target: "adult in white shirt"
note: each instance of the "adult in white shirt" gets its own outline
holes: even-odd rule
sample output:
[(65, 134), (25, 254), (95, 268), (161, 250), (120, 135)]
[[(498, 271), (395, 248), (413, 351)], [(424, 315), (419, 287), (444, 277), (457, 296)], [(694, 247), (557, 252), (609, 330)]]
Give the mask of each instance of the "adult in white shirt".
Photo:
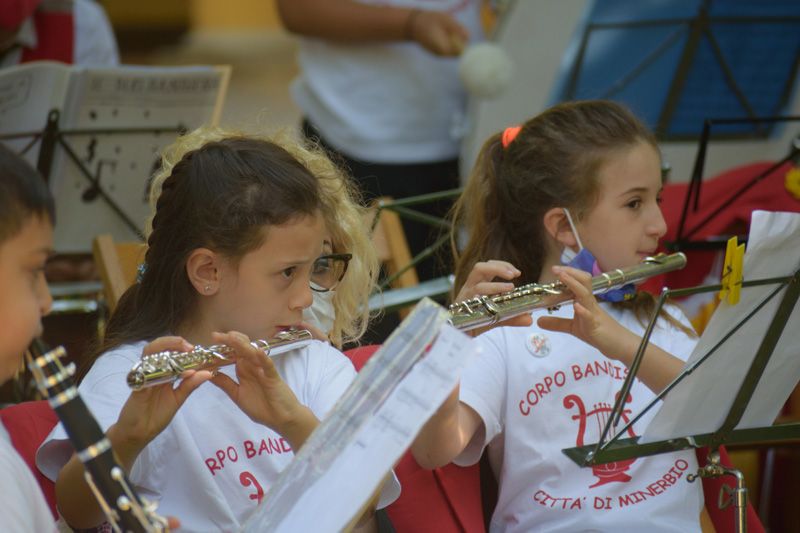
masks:
[[(468, 42), (483, 39), (479, 0), (278, 0), (282, 21), (290, 31), (301, 35), (298, 59), (301, 73), (292, 86), (292, 95), (304, 114), (303, 133), (338, 155), (353, 175), (367, 199), (385, 195), (400, 198), (459, 187), (457, 160), (466, 96), (457, 74), (457, 57)], [(418, 253), (433, 241), (429, 225), (405, 221), (404, 227), (413, 253)], [(434, 260), (427, 260), (416, 267), (421, 279), (432, 277), (436, 272)], [(422, 208), (431, 214), (442, 216), (449, 206), (449, 202), (439, 202)]]

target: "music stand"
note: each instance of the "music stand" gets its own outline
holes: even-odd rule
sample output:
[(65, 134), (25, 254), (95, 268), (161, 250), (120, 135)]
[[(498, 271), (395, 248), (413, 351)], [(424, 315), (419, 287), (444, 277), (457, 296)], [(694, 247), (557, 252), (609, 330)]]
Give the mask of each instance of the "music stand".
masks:
[[(745, 531), (746, 491), (740, 473), (719, 466), (717, 450), (724, 444), (752, 444), (765, 441), (780, 442), (800, 438), (800, 422), (754, 428), (754, 411), (763, 419), (765, 411), (758, 406), (751, 410), (751, 400), (789, 321), (794, 317), (792, 335), (796, 335), (800, 315), (793, 316), (800, 294), (800, 262), (796, 257), (788, 275), (742, 281), (742, 287), (772, 287), (755, 294), (742, 309), (721, 305), (723, 319), (708, 326), (720, 326), (708, 338), (711, 346), (704, 352), (703, 338), (682, 372), (636, 416), (609, 438), (621, 418), (624, 402), (636, 376), (659, 312), (668, 298), (721, 290), (721, 285), (662, 291), (654, 314), (647, 326), (640, 346), (598, 443), (563, 450), (568, 457), (581, 467), (705, 446), (710, 448), (709, 463), (697, 476), (737, 475), (735, 505), (738, 511), (737, 531)], [(680, 386), (686, 391), (685, 381), (694, 373), (702, 374), (701, 366), (723, 347), (743, 327), (758, 328), (757, 319), (774, 307), (774, 313), (760, 338), (751, 339), (758, 347), (741, 384), (726, 412), (719, 410), (723, 417), (720, 423), (700, 420), (693, 412), (687, 415), (689, 430), (677, 437), (663, 437), (670, 431), (648, 435), (660, 415), (673, 423), (671, 430), (681, 426), (675, 420), (675, 405), (691, 401), (688, 395), (668, 394)], [(661, 400), (666, 397), (666, 401), (648, 428), (644, 438), (653, 437), (652, 442), (640, 442), (643, 437), (619, 438)], [(718, 376), (710, 376), (705, 389), (710, 406), (719, 398), (722, 385), (712, 382)], [(800, 216), (794, 215), (795, 236), (800, 235)], [(735, 317), (732, 326), (723, 320)], [(774, 379), (774, 369), (770, 368), (770, 375)], [(786, 398), (778, 398), (781, 406)], [(702, 426), (717, 428), (701, 430)], [(753, 229), (757, 226), (754, 213)], [(722, 403), (727, 405), (727, 399), (721, 398)]]
[[(787, 103), (798, 69), (797, 55), (799, 47), (800, 8), (795, 4), (777, 1), (739, 3), (710, 0), (681, 0), (668, 3), (639, 3), (634, 9), (620, 1), (594, 2), (579, 35), (568, 50), (569, 71), (563, 74), (557, 97), (561, 101), (595, 98), (619, 100), (631, 106), (664, 140), (693, 140), (699, 132), (695, 116), (769, 116), (777, 114)], [(723, 135), (729, 138), (767, 137), (772, 129), (759, 122), (728, 124)], [(742, 54), (742, 40), (756, 44)]]
[[(230, 66), (140, 67), (136, 66), (102, 67), (71, 66), (53, 62), (34, 62), (3, 70), (0, 74), (0, 138), (35, 163), (47, 181), (56, 199), (56, 215), (60, 222), (55, 229), (55, 250), (60, 253), (86, 253), (90, 251), (92, 235), (101, 230), (121, 241), (142, 239), (145, 221), (150, 211), (149, 196), (150, 180), (160, 164), (160, 152), (179, 132), (205, 124), (218, 123), (230, 74)], [(34, 161), (32, 148), (38, 145), (39, 152)]]
[[(796, 137), (794, 142), (790, 146), (786, 155), (765, 170), (755, 175), (747, 182), (736, 190), (732, 191), (720, 205), (700, 221), (694, 224), (690, 229), (686, 229), (687, 221), (690, 211), (695, 212), (699, 209), (699, 204), (708, 145), (711, 138), (713, 126), (746, 123), (757, 123), (800, 122), (800, 116), (779, 116), (775, 117), (719, 118), (711, 118), (704, 121), (692, 174), (686, 193), (678, 225), (677, 234), (674, 241), (666, 243), (667, 248), (672, 252), (692, 250), (725, 249), (727, 238), (701, 241), (692, 240), (693, 236), (711, 220), (736, 201), (739, 197), (780, 168), (789, 161), (796, 161), (800, 155), (800, 137)], [(746, 239), (739, 238), (742, 243)]]
[(13, 134), (0, 135), (0, 141), (30, 138), (30, 142), (21, 150), (20, 155), (25, 155), (38, 141), (40, 145), (36, 168), (49, 184), (56, 149), (61, 148), (78, 170), (81, 176), (87, 180), (89, 188), (84, 191), (83, 196), (86, 201), (92, 201), (99, 196), (139, 240), (144, 240), (144, 235), (141, 229), (141, 224), (137, 224), (132, 218), (110, 194), (101, 182), (102, 165), (98, 166), (97, 172), (94, 176), (77, 154), (76, 150), (68, 141), (68, 137), (72, 135), (152, 134), (171, 133), (184, 134), (187, 128), (181, 124), (174, 127), (162, 128), (125, 128), (103, 129), (61, 129), (59, 125), (61, 114), (59, 109), (51, 109), (47, 116), (47, 121), (41, 132), (28, 132)]

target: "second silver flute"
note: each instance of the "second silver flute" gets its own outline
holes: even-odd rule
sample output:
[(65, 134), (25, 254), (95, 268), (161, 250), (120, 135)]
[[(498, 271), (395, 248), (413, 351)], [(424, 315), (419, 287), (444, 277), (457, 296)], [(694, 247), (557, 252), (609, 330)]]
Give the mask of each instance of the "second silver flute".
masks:
[[(128, 373), (127, 382), (130, 388), (136, 390), (164, 383), (173, 382), (186, 370), (212, 370), (222, 366), (233, 364), (233, 349), (226, 345), (216, 345), (205, 347), (197, 345), (189, 352), (165, 351), (144, 355)], [(306, 330), (288, 330), (280, 333), (273, 338), (266, 340), (252, 340), (251, 345), (268, 355), (275, 355), (307, 345), (313, 338), (311, 333)]]
[[(549, 308), (557, 306), (573, 299), (573, 293), (561, 281), (548, 284), (533, 283), (520, 286), (511, 291), (491, 296), (480, 296), (450, 305), (449, 309), (450, 317), (449, 321), (456, 328), (464, 331), (493, 324), (538, 308)], [(686, 264), (686, 257), (682, 252), (668, 255), (662, 254), (645, 258), (639, 265), (603, 273), (592, 278), (592, 289), (594, 294), (600, 294), (629, 283), (634, 283), (654, 276), (683, 268)]]

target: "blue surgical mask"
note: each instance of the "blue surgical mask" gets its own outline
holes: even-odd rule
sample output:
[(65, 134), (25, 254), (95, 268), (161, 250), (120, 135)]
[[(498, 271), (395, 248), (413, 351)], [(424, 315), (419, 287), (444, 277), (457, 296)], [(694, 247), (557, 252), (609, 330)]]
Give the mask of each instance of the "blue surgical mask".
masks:
[[(564, 209), (565, 215), (575, 236), (580, 251), (576, 254), (571, 248), (565, 247), (561, 256), (562, 264), (587, 272), (594, 276), (600, 275), (602, 272), (595, 258), (590, 251), (583, 246), (569, 212), (565, 207)], [(636, 289), (634, 284), (630, 283), (595, 296), (598, 300), (612, 302), (619, 302), (632, 299), (636, 293)]]

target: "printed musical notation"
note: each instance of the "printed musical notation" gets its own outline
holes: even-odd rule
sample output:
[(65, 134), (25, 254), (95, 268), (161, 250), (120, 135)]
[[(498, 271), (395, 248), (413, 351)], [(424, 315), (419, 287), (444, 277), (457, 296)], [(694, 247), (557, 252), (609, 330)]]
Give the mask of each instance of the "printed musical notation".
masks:
[(135, 240), (143, 230), (149, 211), (148, 194), (153, 172), (158, 167), (160, 151), (182, 132), (205, 124), (214, 125), (219, 119), (230, 73), (230, 67), (199, 66), (181, 67), (148, 67), (128, 66), (97, 68), (75, 67), (53, 62), (35, 62), (0, 71), (0, 135), (32, 134), (5, 142), (12, 148), (23, 153), (32, 165), (37, 163), (41, 143), (31, 137), (44, 131), (51, 109), (59, 112), (58, 126), (63, 142), (55, 146), (53, 163), (47, 178), (55, 196), (58, 224), (55, 235), (56, 250), (60, 252), (85, 252), (91, 250), (91, 237), (98, 233), (110, 233), (118, 240)]

